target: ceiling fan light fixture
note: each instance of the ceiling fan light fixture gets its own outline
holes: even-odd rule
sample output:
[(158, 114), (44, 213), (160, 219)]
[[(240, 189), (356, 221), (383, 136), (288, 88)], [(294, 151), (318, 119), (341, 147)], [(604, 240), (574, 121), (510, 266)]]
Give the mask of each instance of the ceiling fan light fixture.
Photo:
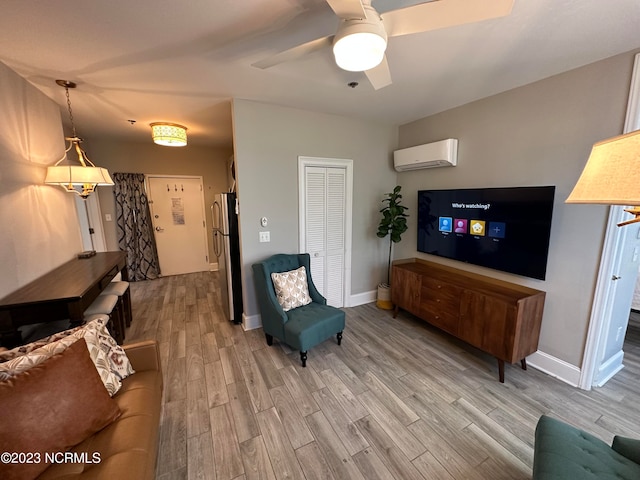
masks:
[(152, 131), (152, 136), (154, 143), (164, 146), (176, 147), (187, 146), (187, 128), (181, 125), (164, 122), (155, 122), (150, 124)]
[(346, 20), (341, 24), (337, 33), (334, 38), (333, 51), (336, 63), (343, 70), (356, 72), (369, 70), (379, 65), (383, 60), (387, 45), (387, 36), (381, 19), (373, 9), (368, 18)]

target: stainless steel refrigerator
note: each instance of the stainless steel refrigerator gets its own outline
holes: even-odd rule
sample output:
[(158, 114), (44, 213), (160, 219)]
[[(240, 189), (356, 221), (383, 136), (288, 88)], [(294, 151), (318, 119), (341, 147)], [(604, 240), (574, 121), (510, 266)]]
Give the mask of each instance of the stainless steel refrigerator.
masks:
[(243, 311), (239, 236), (238, 223), (238, 203), (235, 193), (222, 193), (215, 195), (215, 200), (211, 207), (213, 231), (213, 245), (218, 264), (223, 311), (227, 319), (237, 324), (241, 324)]

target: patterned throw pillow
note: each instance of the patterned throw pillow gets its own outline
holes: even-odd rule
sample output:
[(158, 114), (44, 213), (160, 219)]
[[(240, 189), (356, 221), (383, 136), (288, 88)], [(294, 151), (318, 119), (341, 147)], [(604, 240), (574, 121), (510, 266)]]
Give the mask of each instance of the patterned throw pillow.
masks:
[(0, 364), (0, 381), (23, 372), (43, 362), (54, 355), (63, 351), (80, 338), (84, 338), (91, 358), (109, 395), (113, 396), (121, 387), (121, 382), (119, 376), (111, 372), (111, 364), (102, 348), (99, 335), (103, 335), (106, 330), (100, 320), (94, 320), (81, 328), (55, 342), (43, 346), (31, 352)]
[(42, 347), (68, 336), (84, 327), (82, 325), (74, 328), (62, 331), (49, 336), (24, 345), (21, 345), (10, 350), (0, 351), (0, 363), (2, 363), (24, 355)]
[(95, 332), (100, 346), (108, 359), (111, 372), (117, 376), (121, 380), (131, 375), (135, 372), (124, 350), (113, 338), (109, 333), (106, 326), (107, 320), (103, 319), (97, 319), (90, 323), (94, 323), (100, 326), (95, 328)]
[(16, 357), (11, 360), (4, 362), (0, 364), (0, 381), (8, 380), (12, 376), (19, 374), (36, 366), (53, 356), (64, 351), (72, 344), (80, 338), (72, 336), (67, 336), (55, 342), (47, 344), (41, 347)]
[[(46, 453), (55, 453), (55, 458), (59, 458), (57, 452), (65, 452), (113, 422), (122, 415), (117, 402), (109, 397), (97, 373), (83, 339), (79, 339), (65, 350), (26, 372), (0, 384), (0, 410), (2, 417), (0, 424), (0, 452), (28, 452), (22, 461), (13, 464), (0, 462), (0, 475), (4, 480), (15, 479), (34, 479), (51, 464)], [(83, 467), (91, 467), (75, 457), (73, 462), (81, 462), (75, 466), (67, 465), (73, 470), (65, 478), (80, 477)], [(91, 442), (89, 452), (102, 450), (104, 442)], [(99, 476), (100, 468), (84, 470), (89, 475)], [(116, 450), (120, 445), (109, 445), (105, 448), (117, 452), (127, 449)], [(110, 458), (102, 457), (102, 461), (110, 462)], [(61, 477), (53, 473), (52, 477)]]
[(306, 268), (303, 266), (295, 270), (279, 273), (271, 273), (271, 276), (276, 294), (277, 299), (285, 312), (295, 308), (309, 304), (312, 301), (309, 294), (307, 281)]

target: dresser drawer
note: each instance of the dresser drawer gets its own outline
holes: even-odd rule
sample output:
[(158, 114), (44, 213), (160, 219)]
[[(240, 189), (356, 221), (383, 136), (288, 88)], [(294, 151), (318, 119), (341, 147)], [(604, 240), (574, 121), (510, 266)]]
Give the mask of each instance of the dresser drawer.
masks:
[(460, 297), (462, 289), (454, 285), (431, 278), (423, 278), (422, 280), (420, 312), (424, 319), (436, 326), (446, 331), (455, 335), (458, 330)]
[(430, 278), (422, 278), (421, 299), (422, 302), (430, 305), (430, 308), (440, 310), (456, 312), (456, 316), (459, 311), (460, 297), (462, 292), (461, 288), (451, 284)]
[(99, 285), (100, 291), (104, 290), (104, 289), (113, 279), (117, 274), (119, 270), (118, 266), (115, 266), (100, 280)]

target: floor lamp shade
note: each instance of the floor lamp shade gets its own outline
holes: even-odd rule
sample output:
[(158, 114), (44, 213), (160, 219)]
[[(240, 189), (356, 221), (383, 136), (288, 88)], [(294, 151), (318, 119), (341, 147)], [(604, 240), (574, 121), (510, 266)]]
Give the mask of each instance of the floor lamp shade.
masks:
[(593, 147), (586, 165), (573, 190), (567, 199), (565, 203), (603, 204), (614, 205), (628, 205), (635, 206), (640, 205), (640, 129), (633, 132), (598, 142)]

